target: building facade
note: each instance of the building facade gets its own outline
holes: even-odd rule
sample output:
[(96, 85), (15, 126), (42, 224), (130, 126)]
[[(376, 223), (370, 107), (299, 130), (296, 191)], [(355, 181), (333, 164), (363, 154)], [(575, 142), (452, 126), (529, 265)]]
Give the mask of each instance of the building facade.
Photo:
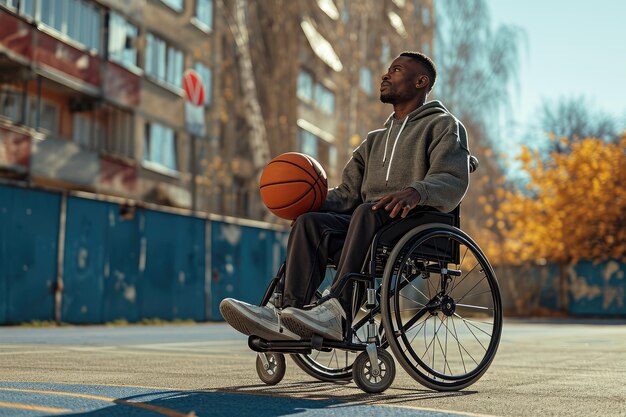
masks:
[[(244, 0), (0, 0), (0, 173), (5, 180), (23, 182), (34, 186), (80, 190), (127, 199), (135, 204), (145, 202), (232, 216), (275, 221), (259, 201), (258, 178), (263, 165), (281, 152), (298, 151), (315, 156), (327, 170), (330, 186), (338, 183), (343, 165), (368, 131), (380, 127), (392, 110), (378, 102), (378, 81), (392, 59), (403, 50), (421, 50), (430, 54), (433, 43), (433, 0), (327, 0), (305, 1), (280, 0), (251, 2)], [(189, 128), (192, 111), (185, 103), (182, 74), (188, 69), (196, 70), (207, 90), (200, 110), (204, 132)]]

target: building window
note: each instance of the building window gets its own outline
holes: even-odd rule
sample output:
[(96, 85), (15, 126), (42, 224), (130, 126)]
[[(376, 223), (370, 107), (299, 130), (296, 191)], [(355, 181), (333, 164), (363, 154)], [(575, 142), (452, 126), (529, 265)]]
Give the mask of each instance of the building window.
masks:
[(336, 170), (337, 164), (337, 149), (335, 145), (329, 145), (329, 154), (328, 158), (329, 164), (329, 171), (334, 174)]
[(180, 12), (183, 10), (183, 6), (184, 2), (183, 0), (161, 0), (162, 2), (171, 8), (178, 12)]
[(381, 48), (381, 63), (382, 63), (384, 67), (386, 67), (390, 64), (391, 60), (391, 50), (389, 42), (386, 38), (383, 38)]
[(349, 8), (348, 1), (346, 1), (343, 3), (343, 7), (341, 9), (341, 20), (344, 24), (348, 23), (348, 22), (350, 18)]
[[(32, 126), (45, 131), (54, 136), (59, 135), (59, 109), (55, 104), (42, 100), (41, 105), (41, 113), (39, 119), (39, 125), (35, 127), (36, 121), (32, 119), (31, 126)], [(37, 104), (36, 100), (32, 99), (30, 100), (31, 108), (30, 114), (34, 117), (36, 116), (37, 112), (36, 108)]]
[(307, 71), (301, 70), (299, 73), (297, 81), (297, 95), (301, 100), (311, 102), (313, 99), (313, 77)]
[(95, 150), (99, 149), (99, 144), (105, 142), (104, 138), (105, 134), (104, 128), (101, 122), (95, 118), (93, 114), (78, 113), (74, 113), (73, 118), (73, 133), (72, 137), (73, 141), (82, 147), (89, 150)]
[(303, 129), (298, 129), (298, 133), (299, 151), (312, 157), (316, 159), (320, 158), (319, 157), (318, 152), (318, 138), (314, 134)]
[(304, 129), (300, 128), (298, 130), (298, 147), (299, 151), (316, 159), (324, 168), (328, 172), (334, 173), (337, 165), (337, 153), (336, 146), (318, 137), (314, 134)]
[(35, 18), (50, 27), (89, 48), (98, 51), (100, 50), (100, 41), (101, 17), (100, 8), (93, 3), (82, 0), (58, 0), (54, 1), (38, 0), (32, 0), (23, 2), (22, 13)]
[(111, 11), (110, 15), (109, 26), (109, 58), (113, 61), (126, 67), (137, 68), (137, 50), (135, 45), (135, 41), (138, 36), (138, 31), (137, 27), (131, 24), (120, 15)]
[(196, 0), (196, 13), (195, 17), (196, 21), (195, 23), (200, 23), (206, 31), (211, 31), (213, 26), (213, 0)]
[(430, 9), (426, 8), (428, 7), (423, 7), (425, 8), (422, 8), (422, 20), (424, 27), (429, 26), (430, 22)]
[(111, 106), (105, 107), (106, 115), (106, 130), (107, 134), (103, 143), (103, 149), (109, 153), (126, 156), (130, 158), (135, 158), (134, 123), (134, 118), (133, 113)]
[(372, 73), (370, 69), (363, 66), (360, 70), (360, 86), (361, 90), (365, 92), (368, 95), (372, 95), (373, 91), (373, 87), (372, 86), (373, 82), (372, 77)]
[(334, 93), (319, 82), (315, 82), (312, 75), (308, 71), (300, 70), (297, 81), (297, 97), (304, 101), (312, 103), (316, 108), (327, 113), (332, 114), (335, 108), (335, 97)]
[(34, 18), (35, 16), (35, 1), (37, 0), (21, 0), (19, 3), (20, 13), (29, 17)]
[[(57, 135), (59, 131), (59, 109), (57, 105), (49, 101), (42, 99), (40, 100), (41, 112), (38, 117), (38, 100), (34, 97), (23, 97), (21, 92), (8, 90), (0, 91), (0, 115), (7, 117), (15, 122), (25, 124), (33, 128), (39, 129), (53, 135)], [(23, 100), (26, 99), (26, 115), (23, 114)]]
[(335, 96), (333, 92), (318, 82), (315, 86), (315, 105), (321, 110), (326, 113), (330, 114), (334, 113), (335, 107)]
[(18, 4), (18, 0), (0, 0), (0, 4), (2, 4), (6, 6), (14, 9), (17, 8)]
[(144, 148), (144, 161), (149, 162), (170, 170), (177, 170), (176, 155), (176, 138), (174, 130), (170, 128), (157, 123), (146, 123), (145, 129)]
[(205, 89), (205, 98), (204, 105), (211, 105), (212, 89), (212, 70), (201, 63), (196, 63), (194, 66), (194, 70), (198, 73), (204, 85)]
[(23, 122), (22, 113), (22, 93), (20, 92), (8, 90), (3, 90), (5, 91), (0, 91), (0, 115), (7, 117), (15, 122)]
[(146, 74), (179, 88), (182, 88), (183, 64), (183, 52), (169, 45), (163, 40), (150, 33), (146, 35), (147, 41), (145, 63), (145, 68)]

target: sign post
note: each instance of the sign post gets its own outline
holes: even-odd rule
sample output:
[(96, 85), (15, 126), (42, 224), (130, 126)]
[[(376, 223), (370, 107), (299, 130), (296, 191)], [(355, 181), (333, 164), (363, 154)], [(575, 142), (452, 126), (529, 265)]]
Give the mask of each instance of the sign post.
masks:
[(186, 128), (189, 133), (198, 136), (205, 136), (205, 130), (204, 103), (206, 94), (204, 85), (198, 73), (191, 69), (184, 71), (183, 80), (183, 86), (186, 100), (185, 102)]
[(198, 73), (191, 69), (187, 69), (183, 75), (183, 86), (185, 94), (185, 116), (186, 130), (191, 134), (191, 153), (190, 157), (191, 163), (191, 183), (192, 205), (192, 210), (197, 210), (197, 187), (196, 183), (197, 169), (197, 161), (196, 142), (198, 136), (203, 137), (206, 135), (204, 102), (206, 93), (204, 85)]

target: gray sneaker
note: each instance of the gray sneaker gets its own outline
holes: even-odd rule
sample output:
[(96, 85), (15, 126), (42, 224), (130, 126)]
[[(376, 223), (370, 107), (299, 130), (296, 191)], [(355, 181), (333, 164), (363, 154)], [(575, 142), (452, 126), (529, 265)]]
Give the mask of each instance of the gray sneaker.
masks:
[(299, 309), (288, 307), (281, 311), (281, 321), (284, 327), (299, 335), (305, 339), (310, 339), (315, 334), (321, 335), (323, 338), (340, 341), (343, 340), (343, 329), (342, 318), (346, 319), (346, 314), (338, 299), (332, 298), (308, 310)]
[(271, 304), (263, 307), (250, 304), (230, 298), (226, 298), (220, 304), (220, 311), (225, 320), (236, 330), (246, 335), (253, 335), (258, 336), (266, 340), (300, 340), (299, 336), (280, 326), (278, 316), (279, 312)]

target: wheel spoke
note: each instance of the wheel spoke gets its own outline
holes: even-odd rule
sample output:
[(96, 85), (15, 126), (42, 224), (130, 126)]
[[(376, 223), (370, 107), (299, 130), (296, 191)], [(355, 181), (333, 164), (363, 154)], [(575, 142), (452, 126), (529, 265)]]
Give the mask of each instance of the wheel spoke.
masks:
[(483, 310), (494, 311), (494, 309), (492, 308), (479, 306), (463, 304), (458, 304), (457, 302), (456, 306), (459, 307), (471, 308)]
[[(417, 336), (420, 332), (420, 329), (425, 327), (428, 318), (421, 323), (420, 328), (419, 330), (418, 328), (415, 334), (409, 343), (409, 347), (411, 345)], [(409, 330), (405, 332), (405, 334), (407, 333), (412, 329), (409, 329)], [(408, 349), (408, 346), (404, 351), (405, 353)]]
[[(425, 353), (421, 355), (423, 356), (426, 355), (428, 351), (430, 348), (431, 344), (433, 344), (434, 340), (434, 335), (433, 337), (426, 347)], [(426, 332), (424, 332), (424, 337), (425, 343), (426, 345)], [(433, 328), (434, 330), (436, 326), (436, 322), (434, 322), (433, 324)], [(436, 335), (437, 331), (434, 331), (436, 337)], [(441, 326), (442, 325), (438, 326), (441, 327)]]
[(472, 291), (477, 286), (487, 277), (483, 275), (483, 278), (477, 282), (474, 286), (467, 291), (464, 295), (460, 297), (457, 301), (458, 302), (462, 301), (468, 293)]
[(450, 290), (447, 294), (451, 294), (454, 289), (458, 287), (475, 269), (480, 263), (478, 263), (472, 267), (465, 275), (462, 279), (457, 282)]
[(423, 307), (425, 307), (425, 305), (419, 302), (401, 294), (399, 294), (399, 296), (407, 300), (419, 305)]
[(493, 326), (493, 324), (491, 323), (475, 321), (468, 319), (465, 318), (459, 315), (455, 312), (454, 315), (458, 318), (462, 320), (467, 324), (468, 323), (478, 330), (484, 333), (488, 336), (491, 336), (491, 333), (489, 333), (474, 324), (475, 323)]
[[(459, 352), (465, 373), (467, 373), (467, 370), (461, 348), (459, 343), (457, 343), (457, 344), (459, 348)], [(453, 336), (457, 342), (458, 342), (458, 333), (455, 326), (454, 319), (451, 319), (454, 331), (454, 335)]]
[[(464, 319), (463, 321), (464, 323), (467, 328), (481, 346), (486, 353), (487, 349), (488, 348), (485, 348), (481, 341), (480, 341), (476, 335), (469, 326), (467, 322)], [(489, 334), (485, 332), (481, 329), (477, 329), (483, 331), (483, 333), (484, 333), (490, 336)], [(477, 327), (475, 326), (474, 326), (475, 328)]]
[[(436, 334), (437, 341), (440, 348), (443, 354), (444, 364), (442, 373), (445, 373), (446, 369), (446, 365), (447, 366), (449, 370), (449, 364), (448, 364), (446, 352), (444, 349), (440, 339), (438, 335)], [(446, 351), (447, 349), (447, 331), (446, 329)], [(441, 318), (439, 319), (442, 321), (442, 325), (443, 323), (443, 319)]]
[[(489, 289), (484, 291), (472, 294), (465, 295), (462, 299), (469, 298), (485, 294), (490, 294), (492, 293), (491, 289)], [(457, 303), (458, 306), (458, 301), (462, 301), (461, 300), (458, 300)]]

